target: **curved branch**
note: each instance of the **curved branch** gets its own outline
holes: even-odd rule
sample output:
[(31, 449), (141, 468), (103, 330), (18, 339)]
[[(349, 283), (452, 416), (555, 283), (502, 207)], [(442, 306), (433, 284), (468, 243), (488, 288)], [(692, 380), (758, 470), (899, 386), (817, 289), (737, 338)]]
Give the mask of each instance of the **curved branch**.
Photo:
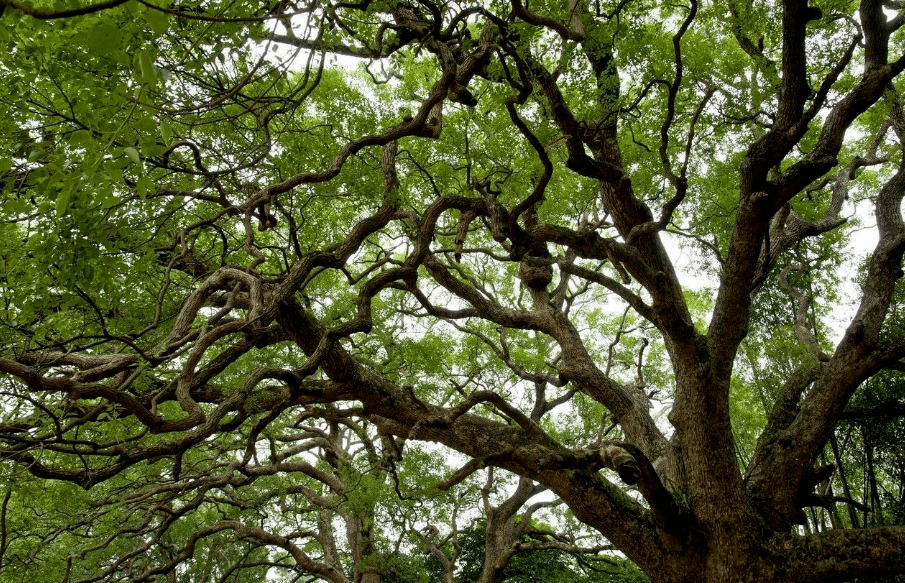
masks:
[(38, 8), (11, 0), (0, 0), (0, 7), (9, 8), (18, 10), (31, 17), (42, 20), (49, 20), (75, 17), (94, 13), (110, 9), (125, 4), (128, 0), (109, 0), (96, 4), (63, 10), (43, 9)]

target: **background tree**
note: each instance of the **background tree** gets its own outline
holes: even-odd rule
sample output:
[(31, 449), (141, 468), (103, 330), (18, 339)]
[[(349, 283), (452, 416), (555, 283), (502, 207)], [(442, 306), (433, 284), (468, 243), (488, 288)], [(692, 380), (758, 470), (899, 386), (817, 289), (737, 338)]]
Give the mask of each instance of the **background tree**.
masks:
[[(905, 532), (898, 512), (903, 478), (893, 435), (901, 420), (900, 370), (905, 349), (896, 300), (905, 249), (903, 144), (901, 8), (894, 1), (662, 4), (639, 0), (615, 2), (283, 2), (268, 6), (123, 0), (67, 6), (0, 0), (0, 39), (10, 55), (0, 64), (3, 300), (1, 452), (6, 479), (0, 557), (5, 573), (39, 567), (61, 581), (259, 578), (374, 581), (428, 573), (413, 550), (428, 548), (450, 579), (460, 575), (455, 539), (468, 528), (452, 516), (487, 517), (482, 573), (504, 574), (507, 554), (524, 543), (517, 514), (541, 486), (572, 512), (543, 522), (566, 531), (572, 516), (607, 539), (586, 544), (563, 533), (546, 534), (569, 552), (616, 547), (656, 582), (840, 581), (905, 572)], [(455, 500), (490, 474), (520, 476), (509, 491)], [(39, 496), (46, 489), (71, 503), (63, 512)], [(882, 402), (889, 423), (868, 425)], [(860, 273), (857, 290), (845, 273)]]
[[(520, 522), (519, 528), (523, 533), (517, 540), (513, 550), (528, 551), (513, 555), (499, 571), (499, 580), (517, 583), (547, 581), (567, 581), (634, 582), (644, 582), (649, 581), (630, 561), (612, 556), (591, 557), (586, 554), (578, 554), (564, 545), (546, 528)], [(486, 553), (487, 523), (481, 522), (461, 533), (458, 539), (461, 550), (459, 557), (461, 568), (455, 576), (455, 581), (468, 582), (483, 581), (492, 570), (486, 567), (485, 558), (492, 555)], [(442, 573), (439, 563), (428, 562), (427, 568), (433, 573)], [(440, 577), (433, 575), (431, 581), (442, 581)]]

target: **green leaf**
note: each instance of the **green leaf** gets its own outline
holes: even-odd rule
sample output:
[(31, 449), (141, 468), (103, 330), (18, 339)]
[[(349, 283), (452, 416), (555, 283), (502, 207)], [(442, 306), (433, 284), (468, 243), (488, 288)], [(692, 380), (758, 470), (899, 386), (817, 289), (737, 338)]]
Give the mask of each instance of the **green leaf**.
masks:
[(131, 146), (124, 148), (124, 153), (136, 164), (140, 163), (140, 158), (138, 150), (134, 147)]
[(111, 184), (108, 183), (104, 183), (99, 185), (95, 193), (95, 196), (98, 202), (106, 208), (112, 207), (114, 205), (119, 202), (119, 198), (115, 194)]
[(69, 206), (72, 191), (69, 189), (63, 189), (57, 197), (56, 202), (56, 216), (61, 217), (67, 213)]
[(73, 146), (82, 147), (88, 147), (92, 145), (94, 140), (90, 131), (86, 130), (78, 130), (69, 136), (69, 141)]
[(81, 33), (74, 38), (75, 42), (87, 49), (90, 53), (101, 56), (109, 54), (119, 49), (122, 41), (122, 35), (120, 29), (107, 22), (100, 22), (95, 26)]
[(141, 145), (141, 151), (148, 157), (160, 156), (165, 152), (167, 148), (152, 138), (150, 139), (142, 140)]
[(160, 134), (163, 140), (164, 144), (168, 146), (171, 144), (172, 134), (173, 133), (172, 128), (169, 122), (165, 119), (161, 119), (159, 126)]
[(138, 180), (136, 185), (140, 195), (142, 198), (146, 198), (153, 190), (153, 183), (151, 179), (146, 175), (142, 175)]
[(143, 50), (138, 53), (138, 75), (136, 79), (140, 84), (154, 84), (157, 79), (152, 57), (148, 51)]
[(157, 10), (151, 9), (143, 13), (143, 17), (150, 27), (153, 32), (158, 35), (163, 35), (169, 30), (169, 18), (167, 14)]

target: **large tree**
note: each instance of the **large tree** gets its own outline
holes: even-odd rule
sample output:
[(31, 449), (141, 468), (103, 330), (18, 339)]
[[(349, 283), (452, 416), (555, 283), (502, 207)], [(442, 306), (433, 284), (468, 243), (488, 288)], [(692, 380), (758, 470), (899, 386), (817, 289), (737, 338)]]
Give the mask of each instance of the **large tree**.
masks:
[[(905, 332), (898, 316), (905, 236), (905, 127), (899, 75), (905, 67), (904, 10), (897, 0), (655, 3), (649, 0), (537, 2), (490, 0), (482, 2), (289, 0), (271, 3), (115, 0), (100, 3), (0, 1), (0, 63), (3, 304), (0, 454), (6, 479), (0, 559), (9, 565), (7, 526), (47, 510), (25, 502), (65, 481), (108, 497), (89, 514), (67, 508), (75, 526), (33, 534), (34, 556), (63, 538), (65, 581), (80, 560), (100, 554), (97, 577), (120, 580), (201, 575), (202, 563), (190, 563), (198, 541), (209, 541), (204, 561), (260, 574), (284, 570), (331, 581), (399, 576), (380, 562), (370, 531), (379, 504), (366, 493), (349, 499), (352, 482), (389, 484), (401, 503), (422, 496), (412, 484), (459, 459), (437, 485), (449, 491), (498, 467), (521, 477), (518, 491), (545, 488), (657, 582), (832, 581), (905, 572), (905, 533), (879, 491), (893, 491), (902, 461), (865, 419), (901, 417)], [(352, 572), (328, 551), (336, 510), (348, 526)], [(503, 527), (486, 533), (511, 546), (488, 544), (485, 564), (492, 565), (511, 548), (514, 510)], [(137, 535), (127, 569), (115, 533)], [(420, 523), (402, 520), (385, 532), (417, 532)], [(232, 539), (245, 554), (241, 560), (217, 550)], [(363, 450), (354, 472), (339, 462)], [(863, 460), (871, 467), (857, 472), (846, 460)], [(323, 529), (305, 527), (320, 512)]]

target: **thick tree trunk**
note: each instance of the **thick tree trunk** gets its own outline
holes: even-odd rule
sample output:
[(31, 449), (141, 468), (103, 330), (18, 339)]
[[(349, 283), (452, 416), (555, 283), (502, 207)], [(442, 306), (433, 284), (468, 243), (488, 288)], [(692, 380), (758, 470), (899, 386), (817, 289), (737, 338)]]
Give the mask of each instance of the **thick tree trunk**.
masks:
[(641, 565), (653, 583), (822, 583), (845, 582), (864, 575), (880, 576), (900, 573), (905, 560), (905, 529), (893, 527), (874, 531), (831, 530), (806, 536), (788, 535), (773, 535), (756, 538), (752, 535), (744, 546), (732, 544), (738, 537), (727, 539), (711, 536), (704, 536), (693, 543), (682, 553), (664, 553), (662, 565)]
[[(336, 399), (347, 389), (363, 402), (370, 420), (386, 433), (444, 443), (486, 463), (502, 467), (539, 482), (560, 497), (579, 519), (599, 530), (657, 583), (744, 583), (748, 582), (805, 583), (849, 580), (853, 573), (899, 573), (905, 563), (905, 528), (832, 531), (801, 536), (773, 530), (748, 493), (750, 486), (743, 480), (732, 453), (722, 450), (709, 432), (721, 429), (707, 426), (714, 405), (706, 400), (683, 405), (685, 411), (699, 411), (689, 420), (675, 419), (677, 434), (668, 455), (670, 464), (685, 468), (685, 488), (668, 491), (641, 450), (626, 444), (625, 450), (638, 458), (638, 488), (650, 507), (643, 507), (596, 471), (606, 463), (584, 450), (568, 450), (533, 431), (530, 419), (522, 419), (524, 433), (470, 414), (432, 407), (369, 372), (336, 343), (324, 353), (322, 364), (329, 375), (338, 381)], [(283, 305), (277, 317), (305, 353), (313, 353), (322, 341), (325, 329), (298, 304), (292, 301)], [(706, 390), (700, 387), (688, 393), (717, 396), (728, 389), (716, 382)], [(465, 466), (463, 477), (480, 466)], [(781, 484), (784, 476), (772, 477)]]

